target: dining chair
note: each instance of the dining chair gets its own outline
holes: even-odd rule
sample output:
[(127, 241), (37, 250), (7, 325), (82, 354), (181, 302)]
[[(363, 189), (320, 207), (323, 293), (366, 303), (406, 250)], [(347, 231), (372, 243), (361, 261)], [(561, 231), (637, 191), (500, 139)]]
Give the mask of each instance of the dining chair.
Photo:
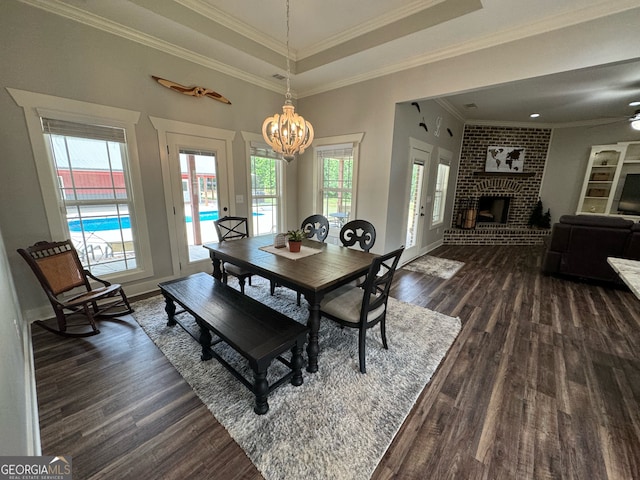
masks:
[[(305, 233), (306, 238), (313, 239), (314, 236), (319, 242), (324, 242), (329, 234), (329, 222), (327, 218), (320, 214), (314, 214), (304, 219), (301, 225), (301, 230)], [(273, 296), (276, 286), (275, 282), (271, 281), (270, 289)], [(301, 293), (297, 291), (297, 305), (300, 306), (301, 302)]]
[[(40, 320), (33, 323), (49, 331), (65, 337), (86, 337), (100, 333), (95, 321), (96, 317), (116, 317), (134, 312), (120, 284), (112, 284), (95, 276), (83, 267), (78, 254), (71, 240), (56, 242), (41, 241), (25, 249), (17, 249), (18, 253), (23, 257), (39, 281), (53, 308), (57, 322), (57, 329)], [(70, 325), (67, 320), (71, 317), (86, 317), (86, 322), (79, 325), (74, 322)], [(99, 282), (102, 286), (96, 287), (91, 284), (90, 279)]]
[(327, 218), (319, 213), (308, 217), (301, 223), (301, 228), (305, 233), (307, 238), (313, 239), (314, 235), (318, 241), (323, 242), (325, 241), (329, 233), (329, 222)]
[(363, 251), (368, 252), (374, 245), (376, 238), (376, 230), (372, 223), (365, 220), (357, 219), (348, 222), (342, 227), (339, 234), (340, 240), (344, 246), (350, 247), (355, 245), (357, 243)]
[(365, 349), (366, 343), (366, 331), (379, 323), (383, 347), (388, 350), (386, 334), (386, 322), (388, 295), (391, 284), (404, 247), (405, 246), (381, 256), (375, 257), (367, 273), (365, 282), (361, 287), (350, 284), (342, 286), (326, 295), (319, 306), (321, 315), (334, 321), (344, 327), (359, 329), (359, 367), (361, 373), (366, 373)]
[[(214, 225), (218, 236), (219, 242), (230, 241), (236, 240), (248, 237), (248, 222), (246, 217), (226, 216), (214, 221)], [(248, 270), (224, 261), (221, 266), (222, 270), (222, 279), (223, 283), (227, 283), (229, 274), (236, 277), (239, 283), (241, 293), (244, 294), (245, 282), (247, 278), (251, 286), (251, 282), (252, 272)]]
[[(363, 251), (368, 252), (374, 246), (376, 238), (376, 230), (372, 223), (365, 220), (356, 219), (346, 223), (340, 230), (339, 237), (344, 247), (352, 247), (357, 243)], [(364, 282), (366, 277), (362, 276), (350, 283), (356, 286), (361, 286)]]

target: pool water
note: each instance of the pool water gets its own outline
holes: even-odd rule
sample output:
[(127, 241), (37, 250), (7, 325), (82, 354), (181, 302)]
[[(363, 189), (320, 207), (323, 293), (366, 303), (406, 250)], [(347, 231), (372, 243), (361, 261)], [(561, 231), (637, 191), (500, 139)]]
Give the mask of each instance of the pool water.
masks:
[[(100, 217), (72, 220), (68, 221), (69, 229), (70, 231), (79, 232), (83, 230), (91, 232), (111, 230), (126, 229), (131, 228), (130, 220), (129, 216), (121, 216), (120, 219), (117, 217)], [(212, 221), (219, 218), (218, 211), (216, 210), (199, 212), (200, 221)], [(190, 223), (192, 220), (192, 216), (185, 216), (186, 223)], [(261, 216), (261, 213), (254, 213), (253, 216)]]

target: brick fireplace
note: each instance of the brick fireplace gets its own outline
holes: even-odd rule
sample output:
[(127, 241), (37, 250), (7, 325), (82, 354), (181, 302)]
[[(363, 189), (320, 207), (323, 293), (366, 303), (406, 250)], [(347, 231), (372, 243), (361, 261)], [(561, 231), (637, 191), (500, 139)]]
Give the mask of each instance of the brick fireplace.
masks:
[[(531, 213), (537, 202), (551, 135), (551, 129), (476, 125), (465, 125), (456, 190), (453, 220), (453, 225), (444, 232), (444, 243), (462, 245), (541, 244), (550, 231), (529, 228), (527, 224)], [(488, 146), (520, 147), (525, 149), (524, 166), (522, 172), (512, 173), (501, 173), (484, 172)], [(476, 220), (474, 228), (459, 228), (458, 223), (460, 218), (470, 206), (475, 210)], [(487, 203), (490, 196), (494, 202)], [(499, 215), (498, 222), (495, 217)]]

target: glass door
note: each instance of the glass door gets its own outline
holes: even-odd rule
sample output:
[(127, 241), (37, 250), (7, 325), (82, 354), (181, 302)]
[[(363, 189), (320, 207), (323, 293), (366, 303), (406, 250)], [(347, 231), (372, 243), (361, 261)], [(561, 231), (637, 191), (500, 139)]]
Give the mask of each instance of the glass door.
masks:
[(411, 149), (411, 180), (407, 207), (408, 213), (405, 246), (405, 251), (403, 254), (403, 261), (408, 261), (415, 258), (420, 255), (423, 234), (425, 227), (425, 216), (427, 199), (426, 196), (426, 184), (428, 176), (428, 168), (430, 157), (430, 152), (413, 147)]
[(205, 243), (218, 241), (214, 221), (228, 213), (228, 193), (226, 173), (226, 154), (224, 142), (218, 140), (179, 134), (168, 134), (169, 148), (169, 159), (171, 170), (174, 217), (174, 223), (178, 240), (181, 273), (190, 273), (202, 270), (202, 263), (209, 262), (208, 251), (201, 246)]

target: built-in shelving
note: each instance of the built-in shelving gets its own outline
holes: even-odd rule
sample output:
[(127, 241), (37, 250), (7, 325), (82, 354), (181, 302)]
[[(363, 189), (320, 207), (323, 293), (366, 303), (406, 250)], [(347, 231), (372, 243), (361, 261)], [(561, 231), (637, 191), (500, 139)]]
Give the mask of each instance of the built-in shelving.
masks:
[(617, 202), (619, 198), (619, 193), (627, 173), (640, 171), (640, 142), (622, 142), (617, 144), (592, 146), (591, 151), (577, 210), (577, 214), (617, 215)]

